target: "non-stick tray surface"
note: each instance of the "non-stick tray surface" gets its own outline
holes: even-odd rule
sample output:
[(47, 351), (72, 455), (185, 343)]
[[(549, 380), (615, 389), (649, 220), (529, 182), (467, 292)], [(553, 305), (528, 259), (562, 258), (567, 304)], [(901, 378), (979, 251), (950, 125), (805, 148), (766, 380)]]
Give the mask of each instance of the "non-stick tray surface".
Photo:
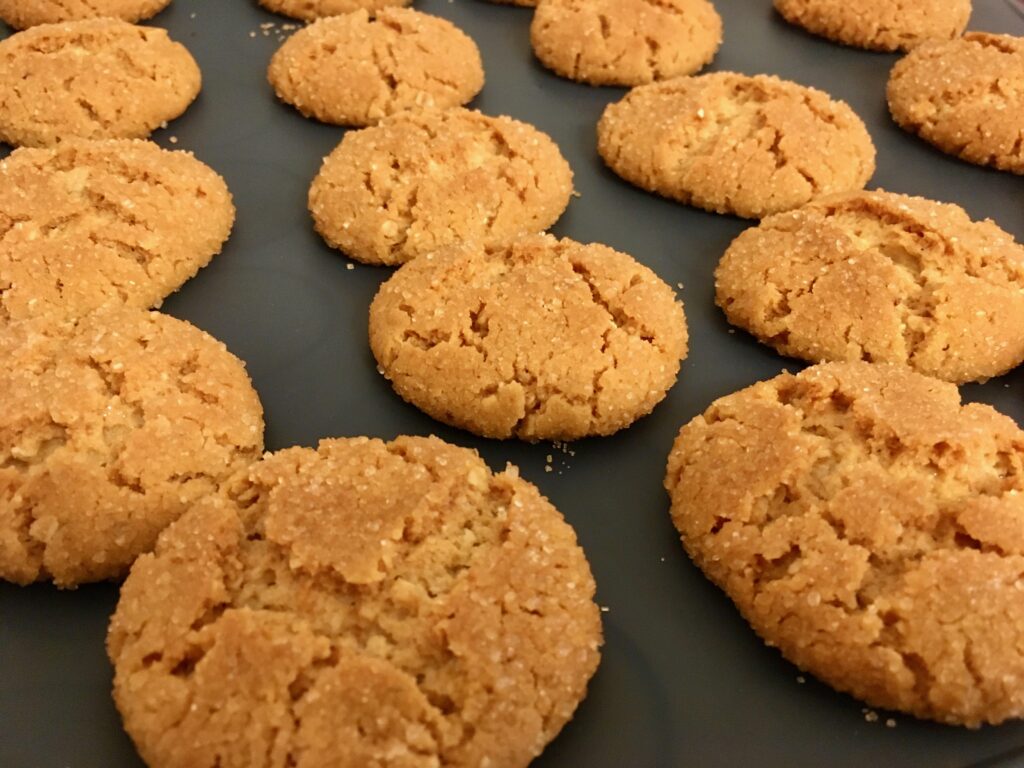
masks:
[[(488, 83), (473, 107), (531, 122), (554, 137), (575, 170), (579, 195), (553, 231), (585, 242), (599, 241), (632, 254), (673, 286), (681, 284), (693, 340), (677, 386), (651, 416), (612, 438), (580, 441), (567, 452), (550, 445), (487, 441), (442, 426), (401, 401), (377, 371), (366, 342), (368, 304), (390, 270), (354, 265), (321, 243), (305, 210), (306, 190), (323, 157), (342, 139), (342, 129), (316, 124), (276, 101), (265, 79), (266, 66), (290, 20), (261, 11), (252, 0), (177, 0), (153, 21), (189, 47), (204, 70), (204, 92), (187, 114), (154, 137), (165, 147), (190, 149), (227, 178), (238, 207), (237, 226), (223, 253), (162, 308), (211, 332), (246, 362), (266, 409), (268, 451), (332, 436), (430, 434), (479, 450), (494, 468), (514, 461), (574, 524), (596, 575), (606, 634), (603, 662), (577, 715), (535, 765), (544, 767), (807, 766), (1006, 766), (1024, 764), (1024, 722), (970, 732), (880, 711), (876, 720), (860, 703), (806, 677), (753, 635), (728, 600), (687, 560), (670, 521), (662, 480), (666, 456), (679, 427), (721, 396), (801, 364), (780, 357), (742, 332), (732, 332), (713, 303), (713, 268), (730, 241), (750, 223), (683, 207), (632, 188), (604, 168), (596, 153), (595, 126), (604, 106), (624, 92), (573, 84), (550, 75), (532, 58), (528, 36), (530, 10), (471, 0), (418, 0), (416, 8), (451, 19), (475, 39), (483, 52)], [(111, 672), (103, 647), (107, 619), (117, 599), (117, 586), (103, 583), (64, 593), (43, 585), (24, 588), (0, 583), (0, 768), (137, 768), (141, 764), (110, 700)], [(902, 132), (889, 120), (883, 96), (887, 74), (897, 57), (838, 47), (788, 26), (773, 12), (770, 0), (714, 0), (725, 22), (725, 42), (711, 69), (774, 74), (820, 88), (850, 103), (867, 123), (880, 154), (872, 186), (960, 203), (975, 218), (991, 217), (1024, 242), (1024, 178), (962, 164)], [(1023, 369), (980, 386), (964, 387), (965, 398), (991, 403), (1020, 422), (1024, 419)], [(1024, 35), (1024, 21), (1002, 0), (977, 0), (970, 28)]]

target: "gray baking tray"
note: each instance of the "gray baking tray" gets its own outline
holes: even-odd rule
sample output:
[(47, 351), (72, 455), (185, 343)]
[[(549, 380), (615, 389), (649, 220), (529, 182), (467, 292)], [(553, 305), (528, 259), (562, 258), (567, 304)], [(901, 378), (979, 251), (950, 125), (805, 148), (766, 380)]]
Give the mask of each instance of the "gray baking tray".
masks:
[[(1024, 764), (1024, 722), (972, 731), (928, 723), (888, 712), (865, 713), (862, 704), (806, 677), (759, 641), (725, 597), (687, 560), (669, 519), (662, 479), (667, 452), (679, 427), (722, 395), (801, 364), (783, 359), (738, 330), (733, 334), (713, 303), (712, 271), (726, 246), (749, 222), (691, 210), (632, 188), (604, 168), (595, 151), (595, 125), (604, 105), (621, 97), (622, 89), (597, 89), (557, 79), (533, 60), (528, 42), (529, 10), (470, 0), (418, 0), (416, 8), (452, 19), (478, 42), (486, 64), (487, 84), (474, 107), (531, 122), (554, 137), (575, 170), (579, 196), (553, 231), (559, 235), (608, 244), (633, 255), (682, 291), (692, 334), (692, 348), (677, 384), (653, 415), (614, 437), (576, 442), (568, 454), (551, 445), (487, 441), (444, 427), (402, 402), (378, 373), (366, 344), (368, 303), (390, 270), (353, 265), (320, 242), (304, 207), (308, 184), (343, 131), (313, 122), (275, 101), (264, 72), (289, 20), (259, 10), (252, 0), (177, 0), (153, 21), (189, 47), (203, 68), (204, 92), (185, 116), (154, 137), (164, 146), (190, 149), (226, 177), (239, 207), (236, 229), (223, 254), (163, 306), (212, 333), (245, 360), (266, 408), (268, 450), (312, 444), (324, 436), (431, 434), (478, 449), (494, 468), (513, 461), (560, 508), (577, 530), (597, 578), (606, 636), (603, 662), (575, 719), (535, 764), (542, 767), (809, 766), (1006, 766)], [(43, 584), (24, 589), (0, 583), (0, 768), (136, 768), (141, 765), (110, 701), (111, 671), (103, 649), (106, 621), (117, 599), (117, 586), (105, 583), (63, 593)], [(837, 47), (788, 26), (774, 14), (769, 0), (714, 0), (725, 22), (725, 43), (711, 69), (772, 73), (826, 90), (851, 104), (868, 124), (880, 154), (872, 186), (959, 203), (974, 217), (990, 217), (1024, 242), (1024, 179), (949, 159), (897, 128), (888, 118), (883, 94), (888, 72), (897, 57)], [(1020, 421), (1024, 418), (1024, 369), (963, 391), (967, 399), (989, 402)], [(974, 29), (1024, 34), (1024, 21), (1002, 0), (975, 0)]]

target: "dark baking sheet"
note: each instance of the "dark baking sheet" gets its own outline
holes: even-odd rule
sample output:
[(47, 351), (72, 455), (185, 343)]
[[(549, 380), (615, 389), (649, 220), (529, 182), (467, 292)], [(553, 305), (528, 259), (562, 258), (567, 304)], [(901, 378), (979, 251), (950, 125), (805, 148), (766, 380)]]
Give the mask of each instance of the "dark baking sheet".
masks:
[[(177, 0), (153, 22), (190, 47), (203, 68), (204, 93), (186, 115), (155, 137), (164, 146), (190, 149), (225, 176), (240, 208), (236, 229), (223, 254), (163, 307), (216, 335), (246, 361), (267, 412), (267, 449), (313, 444), (325, 436), (431, 434), (478, 449), (495, 468), (511, 460), (556, 503), (577, 530), (597, 577), (607, 636), (603, 662), (576, 717), (536, 766), (1004, 766), (1024, 764), (1024, 723), (967, 732), (883, 712), (869, 723), (861, 704), (800, 674), (752, 634), (729, 602), (687, 561), (670, 522), (661, 483), (666, 455), (679, 427), (718, 397), (799, 364), (783, 359), (740, 332), (732, 333), (713, 303), (712, 271), (725, 247), (749, 223), (681, 207), (627, 186), (602, 166), (595, 152), (595, 124), (605, 104), (622, 96), (621, 89), (595, 89), (554, 78), (533, 61), (528, 42), (530, 11), (473, 0), (418, 0), (417, 8), (450, 18), (476, 39), (484, 55), (488, 83), (474, 107), (530, 121), (553, 136), (571, 163), (580, 195), (553, 231), (584, 241), (600, 241), (630, 253), (683, 290), (693, 343), (678, 384), (653, 415), (613, 438), (578, 442), (568, 454), (549, 445), (490, 442), (441, 426), (399, 400), (376, 370), (365, 341), (368, 303), (388, 270), (353, 265), (321, 244), (304, 208), (308, 184), (343, 131), (311, 122), (276, 102), (264, 78), (265, 67), (289, 20), (263, 12), (250, 0)], [(140, 766), (109, 697), (111, 671), (103, 650), (106, 620), (116, 601), (116, 586), (96, 585), (62, 593), (48, 586), (21, 588), (0, 584), (0, 767), (126, 768)], [(1024, 179), (963, 164), (902, 133), (888, 118), (883, 95), (887, 72), (897, 57), (839, 48), (787, 26), (773, 13), (769, 0), (714, 0), (725, 21), (725, 43), (712, 68), (773, 73), (824, 89), (851, 104), (868, 124), (880, 154), (873, 186), (957, 202), (975, 217), (989, 216), (1024, 242)], [(1024, 417), (1024, 370), (963, 391), (967, 398), (992, 403), (1021, 422)], [(1001, 0), (977, 0), (971, 28), (1024, 34), (1024, 22)]]

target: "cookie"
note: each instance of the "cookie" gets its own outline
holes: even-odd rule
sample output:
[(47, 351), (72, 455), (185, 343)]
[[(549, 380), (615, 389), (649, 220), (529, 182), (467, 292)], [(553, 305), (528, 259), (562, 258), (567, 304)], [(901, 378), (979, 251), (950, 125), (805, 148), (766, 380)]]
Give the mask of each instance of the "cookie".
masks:
[(538, 3), (538, 0), (488, 0), (493, 3), (526, 7), (536, 7)]
[(1013, 421), (983, 404), (961, 404), (956, 387), (897, 366), (859, 362), (821, 364), (796, 375), (785, 374), (721, 399), (682, 429), (669, 458), (666, 482), (672, 501), (672, 517), (690, 557), (734, 602), (755, 631), (794, 664), (868, 704), (946, 723), (974, 726), (1024, 715), (1024, 631), (1024, 434)]
[(419, 259), (402, 267), (381, 288), (370, 309), (370, 345), (381, 370), (401, 396), (436, 419), (486, 437), (537, 440), (567, 440), (614, 433), (650, 412), (674, 383), (687, 349), (687, 328), (683, 309), (669, 285), (631, 257), (599, 244), (586, 245), (539, 234), (500, 247), (460, 246)]
[(363, 263), (395, 265), (449, 245), (471, 241), (491, 245), (509, 241), (521, 235), (541, 232), (555, 223), (567, 206), (573, 190), (571, 169), (552, 139), (532, 126), (507, 117), (493, 117), (460, 108), (397, 114), (374, 127), (347, 133), (339, 146), (326, 158), (309, 191), (309, 206), (317, 230), (330, 245)]
[(713, 212), (756, 218), (800, 206), (823, 195), (862, 189), (875, 170), (875, 149), (866, 128), (850, 107), (820, 91), (771, 76), (747, 76), (727, 71), (694, 77), (684, 77), (634, 88), (621, 101), (608, 105), (598, 125), (598, 150), (609, 167), (624, 179), (641, 188)]
[(818, 200), (796, 211), (773, 215), (740, 235), (730, 246), (716, 270), (717, 302), (732, 323), (747, 330), (782, 353), (810, 361), (855, 360), (907, 364), (919, 372), (957, 383), (986, 379), (1003, 373), (1024, 361), (1024, 248), (992, 221), (973, 222), (959, 206), (883, 192), (862, 192)]
[(221, 176), (187, 152), (163, 150), (151, 142), (138, 140), (66, 141), (53, 148), (20, 148), (0, 162), (0, 322), (44, 316), (77, 317), (104, 306), (125, 304), (142, 308), (158, 305), (217, 254), (231, 231), (235, 212), (230, 193)]
[(342, 15), (364, 10), (372, 14), (385, 8), (406, 6), (411, 4), (412, 0), (258, 0), (259, 4), (264, 8), (269, 11), (301, 20), (310, 21), (323, 17)]
[(596, 85), (636, 85), (697, 72), (711, 61), (722, 42), (722, 21), (712, 4), (706, 0), (543, 0), (538, 5), (531, 26), (531, 39), (534, 52), (543, 65), (565, 78)]
[(446, 108), (467, 104), (484, 86), (484, 73), (479, 51), (471, 39), (447, 20), (409, 9), (383, 9), (373, 18), (365, 11), (318, 20), (290, 37), (273, 57), (267, 75), (278, 96), (305, 115), (328, 123), (351, 126), (367, 126), (398, 112), (435, 107)]
[(42, 24), (66, 22), (94, 18), (117, 18), (129, 22), (136, 22), (153, 17), (170, 4), (170, 0), (80, 0), (0, 0), (0, 20), (18, 30)]
[(0, 436), (0, 578), (22, 584), (51, 579), (61, 588), (122, 576), (138, 555), (151, 549), (160, 531), (203, 497), (220, 492), (231, 476), (247, 467), (262, 452), (262, 409), (243, 366), (222, 344), (186, 322), (162, 314), (122, 308), (66, 323), (28, 321), (0, 326), (0, 358), (6, 363), (0, 370)]
[(182, 114), (199, 93), (201, 82), (199, 67), (184, 46), (171, 40), (163, 29), (137, 26), (119, 20), (97, 19), (36, 26), (0, 41), (0, 140), (12, 145), (47, 146), (69, 139), (144, 138), (158, 127)]
[(431, 438), (401, 437), (390, 443), (363, 438), (323, 440), (317, 450), (293, 447), (254, 465), (229, 502), (200, 504), (162, 534), (155, 552), (139, 558), (125, 583), (108, 633), (108, 652), (115, 669), (114, 696), (126, 728), (150, 768), (244, 766), (259, 762), (283, 766), (526, 766), (571, 718), (598, 663), (601, 629), (592, 574), (574, 533), (556, 509), (511, 466), (494, 475), (475, 452)]
[(930, 39), (950, 39), (959, 36), (966, 27), (971, 13), (971, 0), (839, 0), (774, 0), (775, 9), (790, 23), (801, 27), (811, 33), (839, 43), (864, 49), (883, 51), (910, 50)]
[(895, 121), (906, 131), (916, 134), (939, 149), (969, 162), (1024, 175), (1024, 38), (971, 31), (962, 38), (949, 42), (934, 42), (923, 45), (896, 63), (891, 73), (887, 88), (889, 109)]

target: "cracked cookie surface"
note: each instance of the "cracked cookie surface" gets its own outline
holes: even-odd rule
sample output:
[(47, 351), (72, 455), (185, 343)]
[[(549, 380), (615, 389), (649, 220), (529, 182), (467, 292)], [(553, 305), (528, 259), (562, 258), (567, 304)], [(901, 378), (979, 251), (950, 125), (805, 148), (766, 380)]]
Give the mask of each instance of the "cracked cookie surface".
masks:
[(1024, 715), (1024, 605), (1024, 435), (1014, 422), (984, 404), (961, 404), (956, 387), (897, 366), (860, 363), (828, 363), (763, 382), (719, 400), (681, 430), (668, 461), (666, 485), (672, 500), (672, 518), (692, 559), (733, 601), (758, 634), (797, 666), (869, 704), (948, 723), (975, 726)]
[(220, 251), (232, 228), (235, 212), (227, 186), (218, 174), (185, 151), (166, 151), (151, 142), (138, 140), (72, 141), (49, 148), (19, 148), (0, 162), (0, 323), (35, 317), (78, 317), (102, 307), (114, 305), (154, 307), (191, 277)]
[(537, 128), (508, 117), (494, 117), (461, 108), (397, 114), (372, 127), (347, 133), (339, 146), (325, 160), (309, 191), (309, 206), (316, 228), (330, 246), (363, 263), (393, 265), (456, 243), (474, 241), (490, 245), (545, 230), (556, 222), (567, 206), (573, 189), (572, 172), (555, 143)]
[(402, 397), (441, 421), (487, 437), (532, 440), (569, 440), (619, 431), (650, 412), (675, 382), (688, 340), (684, 313), (671, 288), (634, 258), (599, 244), (586, 245), (545, 235), (524, 238), (507, 246), (493, 248), (465, 245), (418, 259), (399, 270), (381, 288), (370, 309), (370, 345), (382, 371)]
[(531, 39), (534, 52), (544, 65), (563, 77), (596, 85), (636, 85), (697, 72), (712, 60), (722, 41), (722, 20), (709, 0), (543, 0), (538, 5), (531, 26)]
[(863, 192), (819, 200), (795, 211), (775, 215), (741, 234), (728, 248), (716, 271), (717, 302), (731, 321), (783, 353), (815, 362), (826, 360), (861, 360), (907, 364), (919, 372), (957, 383), (985, 379), (1002, 374), (1024, 361), (1024, 247), (991, 221), (973, 222), (959, 206), (884, 192)]
[(972, 11), (972, 0), (774, 0), (775, 9), (790, 23), (803, 28), (811, 33), (845, 45), (872, 50), (887, 51), (910, 50), (931, 39), (950, 39), (959, 36), (966, 27)]
[(152, 548), (160, 531), (201, 498), (219, 492), (226, 481), (258, 457), (262, 449), (262, 409), (242, 363), (219, 342), (188, 323), (160, 314), (128, 308), (97, 313), (76, 323), (29, 321), (0, 326), (0, 401), (5, 405), (0, 411), (0, 578), (22, 584), (51, 579), (60, 587), (123, 576), (136, 556)]
[(117, 18), (127, 22), (137, 22), (154, 16), (170, 4), (171, 0), (0, 0), (0, 19), (15, 29), (23, 29), (41, 24), (57, 23), (95, 18)]
[(797, 207), (824, 195), (863, 188), (875, 170), (875, 148), (864, 124), (848, 105), (820, 91), (770, 76), (723, 72), (693, 77), (683, 77), (633, 88), (621, 101), (608, 105), (598, 125), (598, 151), (610, 168), (627, 181), (643, 189), (714, 212), (756, 218)]
[(318, 20), (287, 39), (271, 60), (267, 76), (279, 97), (305, 115), (329, 123), (353, 126), (373, 125), (388, 115), (410, 110), (455, 107), (469, 102), (484, 86), (484, 71), (476, 43), (447, 20), (409, 9), (383, 9), (372, 19), (366, 11)]
[(12, 145), (49, 146), (67, 139), (144, 138), (164, 122), (180, 116), (197, 96), (202, 82), (199, 67), (184, 46), (171, 40), (164, 29), (132, 25), (119, 20), (99, 19), (36, 26), (0, 41), (0, 140)]
[(889, 109), (897, 124), (945, 152), (970, 162), (1024, 175), (1024, 37), (970, 32), (959, 39), (947, 42), (932, 42), (918, 48), (896, 63), (891, 72), (887, 89)]
[(301, 20), (312, 21), (319, 18), (342, 15), (364, 10), (372, 14), (384, 8), (408, 6), (413, 0), (258, 0), (259, 4), (269, 11)]
[(573, 531), (554, 507), (512, 467), (494, 475), (476, 453), (432, 438), (401, 437), (390, 443), (363, 438), (322, 441), (317, 450), (293, 447), (253, 464), (245, 481), (235, 484), (231, 499), (198, 506), (162, 534), (154, 553), (139, 558), (125, 583), (108, 633), (108, 653), (115, 667), (114, 696), (128, 732), (150, 768), (313, 768), (319, 766), (526, 766), (571, 718), (598, 663), (601, 630), (593, 577)]

